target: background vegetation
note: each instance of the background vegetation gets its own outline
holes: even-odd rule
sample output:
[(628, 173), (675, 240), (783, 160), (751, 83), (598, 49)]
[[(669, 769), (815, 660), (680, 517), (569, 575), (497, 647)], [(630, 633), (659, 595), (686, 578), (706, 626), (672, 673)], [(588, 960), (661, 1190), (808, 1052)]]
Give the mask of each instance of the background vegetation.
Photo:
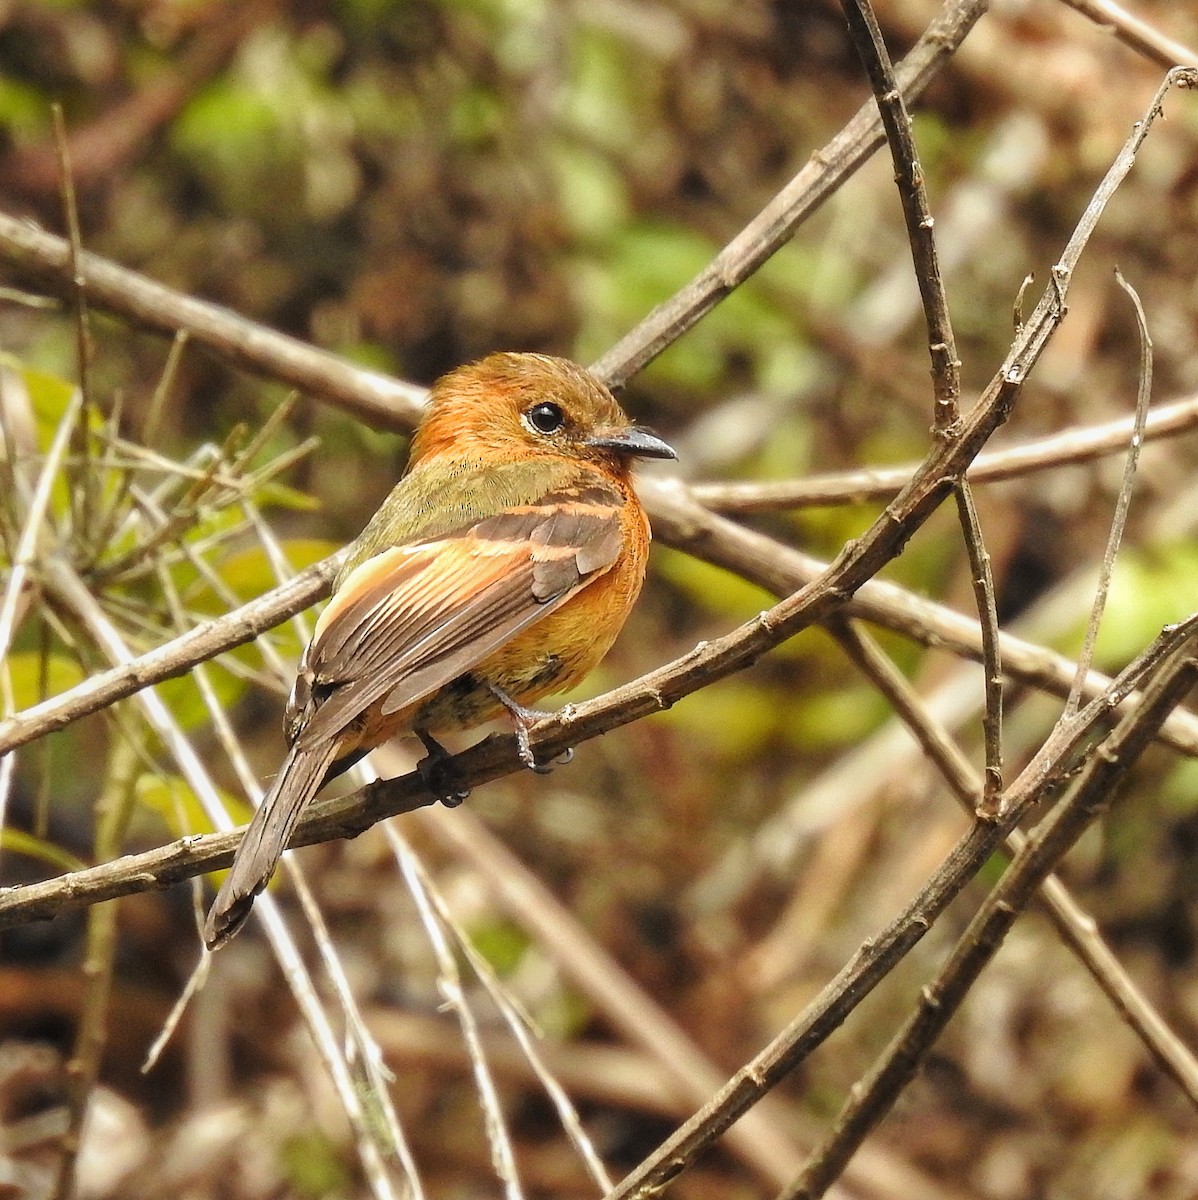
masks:
[[(843, 626), (829, 622), (656, 715), (580, 745), (573, 763), (544, 778), (517, 771), (478, 788), (463, 810), (428, 810), (299, 855), (359, 1013), (349, 1018), (291, 885), (274, 890), (314, 983), (255, 928), (222, 953), (154, 1070), (138, 1070), (196, 962), (195, 895), (180, 885), (0, 933), (0, 1193), (94, 1196), (399, 1195), (418, 1178), (428, 1198), (603, 1193), (482, 979), (490, 970), (545, 1036), (535, 1044), (611, 1177), (622, 1178), (794, 1018), (917, 891), (969, 825), (946, 780), (893, 715), (897, 698), (851, 660)], [(871, 96), (838, 3), (752, 0), (345, 0), (341, 3), (15, 0), (0, 5), (0, 209), (65, 234), (64, 155), (85, 249), (368, 369), (418, 384), (492, 348), (532, 348), (592, 362), (705, 267)], [(5, 714), (23, 711), (111, 665), (114, 635), (135, 656), (262, 594), (351, 538), (397, 478), (416, 391), (396, 388), (370, 409), (314, 387), (290, 397), (296, 375), (233, 348), (232, 336), (164, 340), (162, 311), (91, 298), (82, 352), (68, 271), (32, 266), (0, 228), (3, 470)], [(1021, 918), (896, 1108), (835, 1185), (852, 1197), (1184, 1197), (1198, 1193), (1198, 1090), (1185, 1046), (1198, 1032), (1198, 775), (1189, 725), (1145, 754), (1109, 814), (1060, 865), (1060, 873), (1178, 1043), (1150, 1052), (1037, 908)], [(1198, 100), (1176, 91), (1073, 274), (1067, 317), (989, 450), (1061, 434), (1038, 468), (974, 486), (1003, 628), (1037, 647), (1077, 657), (1123, 465), (1080, 450), (1089, 431), (1132, 413), (1143, 367), (1135, 313), (1112, 268), (1136, 287), (1153, 337), (1153, 401), (1172, 421), (1145, 448), (1095, 664), (1113, 673), (1196, 606), (1194, 437), (1198, 414)], [(891, 164), (883, 149), (825, 200), (763, 267), (627, 383), (623, 403), (679, 447), (678, 473), (693, 485), (797, 479), (922, 460), (933, 440), (927, 340)], [(1198, 17), (1189, 6), (1138, 0), (1137, 11), (1161, 36), (1113, 34), (1107, 4), (995, 2), (913, 108), (969, 407), (1005, 358), (1024, 277), (1044, 279), (1171, 61), (1197, 62)], [(237, 820), (282, 753), (278, 713), (304, 629), (296, 622), (160, 687), (157, 717), (138, 693), (0, 758), (5, 885), (39, 879), (214, 828), (183, 745)], [(998, 855), (851, 1018), (670, 1191), (707, 1199), (778, 1195), (907, 1014), (1004, 868)], [(699, 518), (662, 527), (645, 598), (587, 695), (596, 695), (719, 637), (770, 604), (770, 567), (725, 571)], [(915, 634), (877, 633), (888, 659), (981, 771), (983, 676), (919, 608)], [(819, 504), (795, 499), (733, 518), (819, 559), (831, 559), (881, 514), (889, 496), (834, 474)], [(884, 578), (976, 621), (969, 560), (950, 502), (911, 541)], [(1008, 782), (1030, 761), (1062, 709), (1041, 675), (1009, 667), (1004, 748)], [(877, 15), (896, 61), (941, 10), (932, 0), (878, 0)], [(407, 770), (419, 749), (400, 744), (379, 761), (386, 776)], [(744, 494), (695, 486), (711, 508), (744, 507)], [(515, 1162), (479, 1104), (493, 1091)], [(47, 461), (46, 522), (30, 522)], [(398, 1127), (414, 1166), (396, 1165)]]

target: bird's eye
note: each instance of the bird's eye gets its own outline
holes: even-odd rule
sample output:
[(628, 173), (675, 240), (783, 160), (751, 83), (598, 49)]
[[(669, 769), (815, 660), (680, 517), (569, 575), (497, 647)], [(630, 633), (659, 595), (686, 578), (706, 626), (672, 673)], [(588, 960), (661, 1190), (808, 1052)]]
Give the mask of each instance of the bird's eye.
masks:
[(555, 403), (549, 402), (541, 402), (526, 411), (526, 420), (536, 432), (543, 434), (551, 434), (561, 429), (565, 422), (565, 416), (561, 407)]

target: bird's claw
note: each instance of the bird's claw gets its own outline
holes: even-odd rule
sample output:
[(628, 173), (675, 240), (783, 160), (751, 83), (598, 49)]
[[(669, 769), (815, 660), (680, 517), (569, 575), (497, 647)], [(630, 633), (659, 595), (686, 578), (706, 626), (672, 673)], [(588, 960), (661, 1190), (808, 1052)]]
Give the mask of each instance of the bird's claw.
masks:
[[(574, 757), (574, 747), (567, 747), (563, 752), (547, 763), (540, 764), (536, 762), (531, 753), (531, 749), (527, 747), (527, 737), (522, 746), (519, 732), (517, 734), (518, 747), (520, 751), (520, 758), (527, 768), (540, 775), (549, 775), (557, 765), (567, 765)], [(530, 750), (526, 758), (525, 749)]]
[(427, 756), (418, 762), (416, 768), (427, 788), (447, 807), (457, 807), (469, 797), (471, 791), (463, 785), (451, 754), (433, 738), (423, 731), (415, 731), (427, 752)]
[(573, 749), (569, 748), (550, 762), (542, 764), (538, 763), (529, 741), (529, 729), (536, 721), (555, 715), (550, 712), (526, 707), (520, 704), (494, 682), (488, 684), (492, 692), (509, 713), (514, 724), (518, 752), (521, 762), (530, 770), (538, 774), (549, 774), (555, 765), (569, 762), (573, 755)]

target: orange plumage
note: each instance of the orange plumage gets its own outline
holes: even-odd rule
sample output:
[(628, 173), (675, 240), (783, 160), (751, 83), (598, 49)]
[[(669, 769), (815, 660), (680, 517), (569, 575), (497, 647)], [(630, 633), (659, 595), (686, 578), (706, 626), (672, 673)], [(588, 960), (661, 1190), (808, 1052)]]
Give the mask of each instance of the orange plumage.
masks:
[(578, 683), (607, 654), (643, 583), (650, 537), (648, 522), (631, 484), (631, 464), (637, 457), (675, 457), (671, 449), (647, 430), (632, 424), (608, 391), (583, 369), (563, 359), (531, 354), (496, 354), (444, 376), (431, 391), (429, 407), (412, 443), (408, 471), (353, 545), (300, 664), (284, 723), (290, 751), (248, 829), (206, 921), (205, 942), (214, 949), (237, 931), (272, 872), (306, 803), (324, 783), (399, 731), (414, 731), (438, 759), (434, 734), (512, 714), (525, 763), (534, 766), (525, 731), (532, 715), (524, 706)]

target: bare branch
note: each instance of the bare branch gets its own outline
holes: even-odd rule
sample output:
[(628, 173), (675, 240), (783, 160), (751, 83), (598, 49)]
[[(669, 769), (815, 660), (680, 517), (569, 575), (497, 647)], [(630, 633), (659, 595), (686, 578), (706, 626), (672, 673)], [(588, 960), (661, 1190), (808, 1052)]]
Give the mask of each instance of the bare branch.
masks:
[(1114, 791), (1150, 743), (1168, 713), (1183, 700), (1198, 679), (1198, 661), (1188, 643), (1174, 651), (1147, 686), (1142, 703), (1124, 717), (1096, 754), (1089, 756), (1080, 777), (1044, 827), (1032, 837), (970, 923), (935, 982), (922, 990), (920, 1004), (865, 1080), (859, 1083), (838, 1117), (831, 1134), (792, 1187), (781, 1193), (778, 1200), (817, 1200), (838, 1177), (856, 1147), (889, 1110), (902, 1089), (915, 1074), (933, 1044), (1044, 879), (1087, 828), (1104, 811)]
[[(861, 165), (882, 142), (882, 128), (875, 104), (865, 105), (835, 138), (818, 151), (772, 201), (688, 284), (654, 310), (592, 366), (593, 371), (612, 386), (618, 388), (702, 318), (793, 236), (797, 227)], [(988, 8), (987, 0), (949, 0), (896, 72), (899, 87), (908, 100), (917, 98)]]
[[(793, 480), (762, 482), (719, 482), (690, 484), (690, 493), (696, 501), (714, 510), (732, 513), (767, 512), (795, 508), (860, 503), (892, 497), (908, 483), (918, 464), (884, 466), (812, 475)], [(1083, 426), (979, 454), (966, 473), (970, 482), (976, 484), (1007, 480), (1041, 470), (1082, 463), (1126, 450), (1136, 422), (1134, 415), (1091, 426)], [(1150, 442), (1198, 429), (1198, 395), (1149, 409), (1143, 429), (1143, 439)]]
[(1116, 280), (1133, 302), (1140, 342), (1140, 372), (1133, 426), (1116, 503), (1078, 663), (1078, 672), (1065, 705), (1064, 715), (1071, 715), (1079, 707), (1082, 682), (1092, 660), (1117, 555), (1120, 547), (1132, 496), (1143, 438), (1143, 431), (1150, 401), (1153, 368), (1152, 343), (1145, 314), (1138, 295), (1116, 268)]
[(878, 24), (869, 0), (842, 0), (842, 6), (854, 45), (869, 78), (891, 153), (926, 324), (935, 398), (933, 430), (942, 436), (950, 432), (959, 418), (960, 369), (933, 231), (933, 222), (908, 113)]
[[(674, 1089), (693, 1104), (700, 1104), (719, 1088), (723, 1074), (689, 1036), (578, 923), (577, 919), (473, 814), (463, 813), (467, 820), (433, 821), (430, 816), (421, 819), (426, 831), (477, 869), (511, 915), (544, 945), (560, 968), (630, 1043), (639, 1047), (663, 1068)], [(791, 1138), (781, 1114), (768, 1107), (748, 1115), (730, 1137), (731, 1149), (769, 1181), (790, 1178), (803, 1151)]]
[[(281, 969), (315, 1043), (322, 1062), (334, 1084), (339, 1099), (354, 1130), (359, 1159), (367, 1183), (375, 1200), (392, 1200), (395, 1194), (386, 1165), (389, 1151), (379, 1130), (368, 1120), (348, 1062), (319, 999), (306, 966), (272, 896), (260, 896), (256, 909)], [(150, 688), (138, 693), (137, 702), (150, 726), (167, 747), (184, 779), (196, 794), (209, 821), (224, 828), (232, 823), (210, 776), (160, 697)], [(130, 657), (118, 630), (109, 621), (74, 569), (64, 559), (55, 557), (48, 563), (48, 583), (59, 601), (76, 615), (106, 658), (119, 662)]]
[[(419, 416), (425, 390), (353, 365), (295, 338), (265, 328), (222, 307), (181, 294), (87, 251), (79, 255), (79, 282), (90, 303), (125, 318), (146, 329), (172, 337), (185, 332), (192, 341), (218, 353), (228, 361), (247, 370), (283, 382), (335, 404), (378, 428), (403, 430), (411, 427)], [(27, 281), (40, 284), (59, 294), (67, 294), (73, 280), (69, 243), (29, 223), (0, 212), (0, 259)]]
[(0, 756), (155, 683), (187, 673), (195, 664), (251, 641), (327, 595), (343, 552), (339, 552), (297, 574), (293, 579), (241, 607), (176, 638), (135, 659), (102, 672), (67, 691), (0, 721)]
[[(982, 814), (993, 814), (1002, 790), (1003, 744), (1002, 740), (1003, 678), (1000, 635), (993, 577), (989, 553), (985, 549), (978, 515), (968, 480), (960, 479), (954, 492), (970, 569), (970, 578), (980, 622), (985, 703), (983, 730), (986, 762), (981, 807)], [(1082, 679), (1087, 672), (1080, 671)]]
[(808, 1057), (923, 936), (945, 908), (990, 857), (1026, 811), (1063, 778), (1078, 751), (1113, 704), (1121, 703), (1136, 682), (1161, 669), (1161, 664), (1198, 632), (1198, 616), (1168, 629), (1116, 680), (1109, 695), (1092, 701), (1073, 721), (1060, 724), (1008, 789), (999, 815), (994, 821), (979, 821), (963, 836), (907, 907), (882, 931), (864, 943), (816, 999), (753, 1060), (741, 1068), (707, 1104), (637, 1166), (605, 1200), (621, 1200), (650, 1195), (681, 1173), (697, 1155), (716, 1141), (734, 1122)]
[[(1093, 978), (1162, 1069), (1176, 1082), (1194, 1105), (1198, 1106), (1198, 1060), (1169, 1026), (1132, 979), (1101, 936), (1094, 918), (1080, 906), (1057, 875), (1048, 875), (1042, 886), (1042, 902), (1059, 936)], [(936, 767), (966, 812), (973, 814), (979, 803), (983, 784), (946, 730), (933, 716), (914, 689), (870, 635), (849, 621), (835, 624), (832, 631), (857, 666), (875, 683)], [(1021, 853), (1028, 840), (1020, 830), (1014, 830), (1005, 842), (1014, 855)]]
[(1104, 28), (1110, 29), (1120, 41), (1166, 69), (1177, 65), (1198, 67), (1198, 53), (1191, 48), (1166, 36), (1144, 21), (1130, 13), (1112, 0), (1062, 0), (1069, 6)]

